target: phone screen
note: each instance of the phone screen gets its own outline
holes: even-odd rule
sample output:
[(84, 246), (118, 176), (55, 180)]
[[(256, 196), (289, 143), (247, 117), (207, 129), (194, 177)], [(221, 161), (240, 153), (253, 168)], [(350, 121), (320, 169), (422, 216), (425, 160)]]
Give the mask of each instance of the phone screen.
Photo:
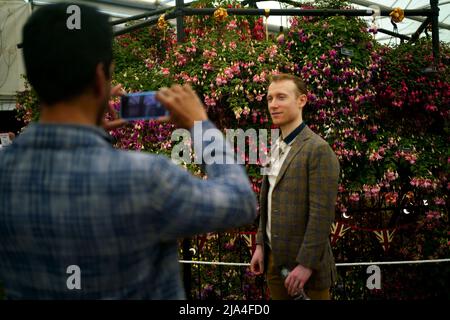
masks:
[(130, 120), (145, 119), (153, 119), (169, 115), (169, 113), (159, 101), (157, 101), (155, 97), (156, 93), (155, 91), (150, 91), (148, 92), (134, 93), (122, 96), (121, 101), (120, 116), (124, 119)]

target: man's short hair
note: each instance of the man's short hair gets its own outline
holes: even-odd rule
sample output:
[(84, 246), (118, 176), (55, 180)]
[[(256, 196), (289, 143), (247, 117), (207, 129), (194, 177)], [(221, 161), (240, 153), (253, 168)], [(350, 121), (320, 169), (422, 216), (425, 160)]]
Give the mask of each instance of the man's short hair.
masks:
[(35, 90), (41, 101), (50, 105), (62, 101), (77, 97), (94, 84), (97, 64), (103, 63), (105, 76), (110, 79), (109, 69), (112, 61), (112, 28), (108, 20), (108, 16), (99, 12), (93, 7), (77, 4), (80, 9), (80, 29), (69, 29), (67, 24), (74, 12), (66, 9), (72, 4), (68, 3), (58, 3), (44, 6), (38, 9), (30, 16), (23, 29), (23, 52), (26, 71), (28, 80)]
[(282, 74), (272, 75), (270, 79), (270, 83), (288, 80), (293, 81), (296, 87), (299, 94), (307, 94), (307, 89), (305, 84), (303, 80), (300, 78), (294, 75), (281, 73)]

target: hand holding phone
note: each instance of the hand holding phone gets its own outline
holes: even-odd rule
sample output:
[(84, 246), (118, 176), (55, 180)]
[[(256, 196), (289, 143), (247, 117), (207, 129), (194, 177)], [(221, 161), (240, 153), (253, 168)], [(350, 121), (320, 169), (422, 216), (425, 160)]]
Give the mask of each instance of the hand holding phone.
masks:
[(207, 114), (202, 102), (190, 85), (186, 84), (182, 86), (177, 84), (167, 88), (161, 88), (157, 94), (157, 98), (170, 112), (170, 121), (179, 127), (189, 129), (193, 127), (196, 121), (203, 121), (208, 119)]
[(147, 92), (133, 93), (121, 96), (121, 100), (120, 117), (126, 120), (137, 120), (156, 119), (170, 115), (168, 111), (156, 98), (156, 91), (149, 91)]

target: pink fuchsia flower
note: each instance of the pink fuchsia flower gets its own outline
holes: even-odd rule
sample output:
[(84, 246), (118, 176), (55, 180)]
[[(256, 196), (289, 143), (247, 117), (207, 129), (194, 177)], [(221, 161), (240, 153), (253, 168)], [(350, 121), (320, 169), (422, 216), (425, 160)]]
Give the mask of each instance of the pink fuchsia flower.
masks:
[(326, 97), (330, 98), (333, 97), (333, 92), (331, 90), (327, 89), (325, 92)]
[(371, 161), (377, 161), (383, 159), (383, 158), (378, 152), (374, 152), (370, 154), (369, 159)]
[(411, 164), (414, 164), (416, 162), (417, 158), (417, 156), (411, 153), (412, 154), (405, 154), (404, 158)]
[(217, 56), (217, 53), (214, 48), (213, 50), (204, 50), (203, 55), (203, 57), (208, 58), (213, 58)]
[(187, 53), (194, 53), (198, 50), (197, 49), (194, 45), (191, 47), (187, 47), (186, 50)]
[(228, 67), (228, 69), (227, 67), (224, 71), (224, 73), (228, 79), (232, 79), (234, 76), (233, 71), (232, 69)]
[(435, 197), (434, 200), (435, 204), (438, 205), (445, 205), (445, 200), (443, 198)]
[(294, 27), (298, 26), (298, 18), (296, 17), (292, 17), (288, 20), (290, 21), (291, 28), (296, 28)]
[(283, 44), (285, 42), (285, 38), (284, 34), (281, 34), (277, 36), (277, 39), (276, 39), (279, 44)]
[(206, 95), (204, 99), (205, 104), (208, 106), (216, 106), (216, 102), (215, 99), (211, 98), (207, 95)]
[(411, 185), (415, 187), (418, 187), (420, 185), (419, 180), (418, 178), (412, 178), (410, 182)]
[(258, 101), (262, 101), (265, 95), (266, 94), (259, 94), (256, 96), (256, 100)]
[(221, 76), (217, 76), (216, 79), (216, 85), (218, 86), (225, 85), (227, 83), (227, 79), (225, 77)]
[(344, 214), (347, 212), (347, 207), (345, 207), (345, 206), (341, 204), (339, 208), (341, 213)]
[(435, 105), (427, 104), (425, 107), (426, 110), (432, 112), (434, 112), (438, 110), (438, 109)]
[(389, 169), (385, 172), (384, 177), (387, 181), (393, 181), (397, 179), (398, 177), (398, 173), (396, 171), (392, 171)]
[(359, 202), (360, 198), (358, 193), (352, 193), (349, 198), (350, 201), (355, 202)]
[(441, 213), (437, 211), (428, 211), (426, 214), (426, 219), (428, 220), (439, 219), (441, 217)]
[(372, 186), (370, 191), (374, 197), (375, 196), (379, 194), (378, 193), (380, 192), (380, 186), (376, 185)]
[(227, 29), (229, 30), (233, 30), (237, 28), (238, 27), (237, 24), (236, 20), (231, 20), (227, 25)]
[(203, 70), (210, 71), (208, 70), (213, 70), (213, 66), (209, 63), (204, 63), (203, 66)]

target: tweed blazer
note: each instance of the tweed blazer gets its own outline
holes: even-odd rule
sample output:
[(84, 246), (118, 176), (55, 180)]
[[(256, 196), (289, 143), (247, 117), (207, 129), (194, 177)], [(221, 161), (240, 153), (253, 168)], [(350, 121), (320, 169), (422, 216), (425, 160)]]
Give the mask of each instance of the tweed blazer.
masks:
[[(277, 177), (272, 195), (271, 226), (271, 250), (274, 264), (278, 269), (284, 266), (291, 269), (300, 264), (313, 270), (311, 276), (304, 288), (315, 290), (330, 288), (336, 279), (336, 269), (329, 239), (330, 229), (335, 217), (335, 205), (337, 194), (340, 169), (339, 161), (328, 143), (306, 126), (294, 141)], [(264, 176), (260, 196), (260, 217), (257, 238), (256, 242), (264, 248), (267, 243), (266, 227), (267, 219), (267, 197), (269, 188), (268, 177)], [(265, 263), (267, 267), (267, 255), (264, 255)]]

